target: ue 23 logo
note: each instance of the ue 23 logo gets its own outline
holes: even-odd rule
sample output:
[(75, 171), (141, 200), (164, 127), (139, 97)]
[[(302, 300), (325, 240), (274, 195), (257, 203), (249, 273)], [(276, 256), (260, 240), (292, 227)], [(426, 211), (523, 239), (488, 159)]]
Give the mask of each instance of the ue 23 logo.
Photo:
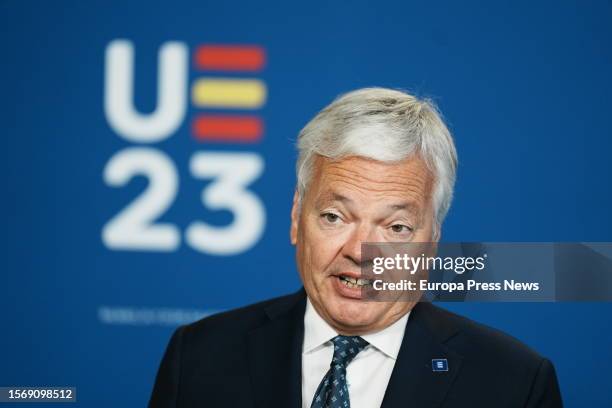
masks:
[[(202, 205), (212, 210), (226, 210), (232, 213), (233, 221), (227, 226), (214, 226), (200, 220), (192, 220), (182, 233), (175, 224), (156, 221), (172, 205), (178, 193), (179, 177), (175, 164), (167, 154), (151, 145), (167, 139), (175, 133), (186, 117), (188, 80), (188, 47), (182, 42), (167, 42), (160, 47), (159, 54), (156, 109), (150, 114), (141, 114), (134, 108), (134, 45), (128, 40), (114, 40), (107, 45), (105, 58), (104, 107), (107, 122), (116, 135), (133, 144), (111, 156), (103, 171), (104, 182), (111, 187), (123, 187), (135, 176), (144, 176), (149, 180), (148, 187), (137, 197), (106, 222), (102, 229), (102, 241), (107, 248), (114, 250), (169, 252), (177, 250), (183, 241), (192, 248), (205, 254), (226, 256), (240, 254), (255, 245), (263, 234), (266, 220), (265, 208), (259, 197), (247, 187), (263, 174), (264, 159), (257, 152), (197, 151), (190, 157), (189, 168), (193, 178), (213, 180), (201, 193)], [(200, 140), (211, 139), (255, 143), (262, 134), (261, 119), (256, 114), (265, 102), (267, 91), (264, 82), (255, 78), (233, 78), (203, 77), (196, 80), (191, 88), (192, 104), (199, 108), (214, 108), (217, 113), (197, 115), (192, 127), (195, 138)], [(201, 46), (196, 49), (194, 66), (201, 70), (251, 72), (260, 70), (266, 60), (263, 50), (256, 46)], [(254, 115), (235, 115), (233, 109), (240, 109), (256, 113)], [(219, 114), (219, 109), (229, 111), (228, 115)]]

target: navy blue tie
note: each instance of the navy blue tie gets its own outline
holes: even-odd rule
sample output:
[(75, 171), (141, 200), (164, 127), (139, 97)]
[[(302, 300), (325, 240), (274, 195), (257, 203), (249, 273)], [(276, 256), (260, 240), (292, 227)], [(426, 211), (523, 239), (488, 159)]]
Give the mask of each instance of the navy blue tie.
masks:
[(346, 378), (346, 367), (360, 351), (361, 351), (370, 343), (358, 336), (342, 336), (338, 335), (332, 339), (334, 346), (334, 352), (330, 368), (319, 385), (315, 393), (311, 408), (350, 408), (350, 404), (348, 388)]

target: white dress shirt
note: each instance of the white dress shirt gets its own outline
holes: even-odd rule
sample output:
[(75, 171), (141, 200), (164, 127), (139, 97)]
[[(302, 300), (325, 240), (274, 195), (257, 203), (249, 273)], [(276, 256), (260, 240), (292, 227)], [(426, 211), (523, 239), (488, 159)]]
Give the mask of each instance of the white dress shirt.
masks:
[[(351, 408), (376, 408), (381, 406), (387, 386), (399, 352), (409, 314), (409, 312), (392, 325), (378, 332), (360, 336), (370, 343), (347, 365), (347, 381)], [(339, 334), (320, 317), (308, 298), (304, 319), (304, 337), (302, 357), (302, 408), (310, 408), (316, 391), (321, 381), (329, 369), (334, 349), (331, 339)]]

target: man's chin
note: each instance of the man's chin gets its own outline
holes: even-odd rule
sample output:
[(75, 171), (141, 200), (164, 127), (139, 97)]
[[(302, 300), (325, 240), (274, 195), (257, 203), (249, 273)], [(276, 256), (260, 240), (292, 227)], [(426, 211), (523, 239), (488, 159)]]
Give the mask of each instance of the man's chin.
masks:
[(334, 304), (327, 308), (330, 318), (335, 321), (338, 328), (355, 329), (366, 328), (375, 324), (377, 320), (376, 316), (377, 314), (371, 309), (377, 305), (363, 300), (342, 298), (335, 301)]

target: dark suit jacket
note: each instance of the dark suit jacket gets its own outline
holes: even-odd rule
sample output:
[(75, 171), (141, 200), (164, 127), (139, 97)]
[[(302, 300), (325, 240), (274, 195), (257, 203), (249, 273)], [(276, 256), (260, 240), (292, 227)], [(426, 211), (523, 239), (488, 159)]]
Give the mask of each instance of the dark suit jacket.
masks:
[[(179, 328), (172, 337), (161, 363), (149, 405), (153, 408), (188, 407), (301, 407), (301, 356), (304, 333), (303, 322), (306, 299), (303, 289), (298, 293), (212, 316)], [(384, 408), (475, 407), (562, 407), (561, 398), (554, 369), (551, 363), (512, 337), (439, 308), (429, 303), (418, 303), (410, 314), (402, 344), (382, 404)], [(431, 359), (447, 359), (448, 371), (433, 371)]]

